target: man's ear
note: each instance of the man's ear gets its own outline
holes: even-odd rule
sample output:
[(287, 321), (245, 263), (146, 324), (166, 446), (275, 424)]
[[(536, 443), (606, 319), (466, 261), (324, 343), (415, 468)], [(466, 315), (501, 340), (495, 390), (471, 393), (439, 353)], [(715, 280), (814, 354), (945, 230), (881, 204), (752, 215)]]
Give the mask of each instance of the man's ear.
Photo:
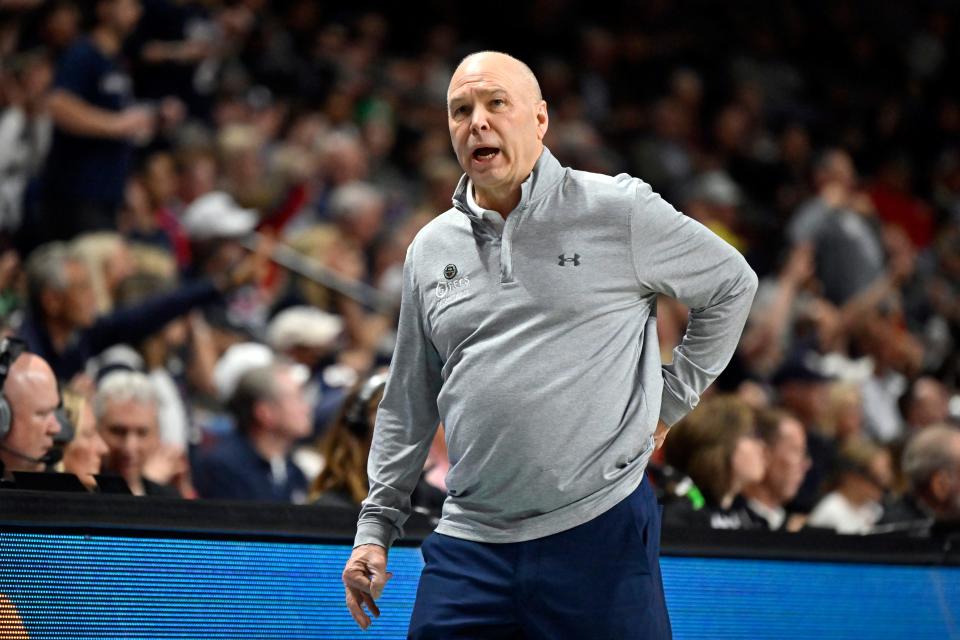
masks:
[(58, 317), (62, 314), (63, 300), (63, 292), (47, 289), (40, 293), (40, 305), (45, 317)]
[(547, 104), (545, 100), (541, 100), (537, 107), (536, 117), (538, 125), (537, 127), (538, 133), (538, 139), (542, 141), (544, 138), (547, 132), (549, 124), (549, 117), (547, 108)]
[(942, 504), (947, 501), (952, 489), (948, 471), (942, 469), (933, 473), (929, 481), (929, 491), (937, 504)]
[(257, 424), (271, 430), (275, 422), (275, 409), (272, 403), (266, 400), (260, 400), (255, 403), (253, 409), (253, 415)]

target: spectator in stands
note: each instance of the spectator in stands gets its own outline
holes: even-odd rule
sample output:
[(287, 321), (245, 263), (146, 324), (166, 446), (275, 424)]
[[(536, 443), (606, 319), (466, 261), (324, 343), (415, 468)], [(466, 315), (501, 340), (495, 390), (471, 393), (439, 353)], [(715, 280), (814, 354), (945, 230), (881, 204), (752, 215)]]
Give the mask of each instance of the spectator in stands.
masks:
[(49, 108), (55, 127), (52, 145), (43, 178), (43, 232), (45, 238), (65, 240), (85, 231), (113, 229), (116, 224), (116, 215), (123, 201), (125, 183), (131, 164), (133, 142), (148, 140), (154, 132), (156, 116), (151, 109), (133, 105), (131, 80), (122, 68), (121, 51), (125, 39), (141, 18), (140, 0), (96, 0), (93, 4), (95, 24), (89, 33), (72, 44), (58, 61)]
[(782, 267), (778, 273), (769, 275), (761, 279), (748, 322), (737, 354), (744, 359), (748, 369), (756, 375), (767, 378), (777, 370), (790, 350), (794, 337), (792, 333), (802, 312), (811, 306), (811, 296), (807, 289), (814, 272), (812, 247), (808, 244), (800, 244), (788, 250)]
[[(363, 380), (354, 387), (348, 395), (341, 410), (321, 442), (320, 450), (325, 466), (311, 487), (311, 498), (317, 504), (358, 508), (368, 492), (367, 462), (377, 410), (386, 382), (386, 374), (377, 374)], [(410, 497), (414, 510), (436, 517), (440, 515), (445, 493), (422, 477)]]
[[(196, 277), (216, 278), (218, 274), (228, 271), (248, 254), (242, 242), (255, 228), (259, 220), (259, 213), (255, 210), (240, 207), (231, 195), (222, 191), (215, 191), (200, 196), (185, 209), (181, 221), (189, 240), (192, 259), (191, 271)], [(207, 305), (206, 311), (223, 317), (229, 325), (252, 336), (261, 336), (267, 313), (266, 303), (254, 287), (238, 287), (235, 292), (214, 304)]]
[(837, 382), (832, 385), (829, 392), (829, 408), (826, 426), (839, 447), (849, 441), (863, 437), (863, 397), (859, 386), (852, 383)]
[(182, 224), (178, 216), (181, 206), (177, 199), (178, 179), (175, 161), (171, 154), (164, 152), (152, 153), (145, 161), (140, 176), (146, 201), (145, 211), (148, 215), (135, 221), (131, 235), (147, 243), (165, 248), (175, 255), (178, 266), (184, 269), (190, 264), (190, 243)]
[(63, 394), (63, 407), (67, 420), (74, 426), (74, 436), (64, 448), (63, 452), (62, 471), (76, 475), (83, 484), (91, 491), (96, 490), (97, 484), (95, 476), (101, 472), (102, 461), (110, 450), (97, 428), (97, 422), (90, 402), (82, 395), (68, 388)]
[(821, 495), (821, 488), (835, 466), (836, 444), (832, 437), (827, 435), (823, 426), (827, 420), (830, 378), (822, 373), (815, 364), (815, 354), (808, 353), (804, 355), (791, 357), (774, 375), (773, 382), (778, 391), (780, 405), (795, 416), (803, 425), (806, 433), (807, 449), (811, 464), (802, 484), (789, 508), (798, 513), (809, 513)]
[(950, 417), (949, 406), (950, 397), (948, 388), (942, 382), (930, 376), (921, 376), (912, 382), (901, 398), (900, 406), (909, 431), (912, 432), (936, 424), (946, 423)]
[(72, 253), (86, 265), (98, 315), (105, 315), (113, 310), (118, 286), (126, 279), (133, 275), (136, 268), (131, 250), (125, 239), (116, 232), (102, 231), (80, 235), (71, 242)]
[(311, 499), (322, 505), (358, 507), (368, 494), (369, 485), (366, 470), (368, 457), (377, 410), (386, 382), (386, 376), (381, 374), (362, 381), (355, 386), (348, 395), (342, 409), (333, 422), (320, 444), (320, 450), (324, 463), (324, 467), (311, 488)]
[(902, 319), (897, 315), (870, 313), (860, 321), (854, 334), (857, 351), (871, 358), (873, 365), (873, 372), (862, 384), (865, 432), (877, 442), (888, 443), (901, 439), (905, 433), (903, 416), (898, 405), (898, 399), (907, 388), (908, 380), (918, 370), (922, 356), (922, 345), (903, 328)]
[(314, 435), (322, 434), (342, 405), (351, 385), (356, 381), (357, 375), (355, 370), (338, 362), (339, 346), (344, 324), (340, 317), (309, 306), (294, 306), (283, 310), (273, 318), (267, 328), (267, 341), (277, 353), (307, 367), (310, 371), (311, 377), (306, 388), (307, 397), (313, 409)]
[(739, 234), (739, 226), (738, 207), (742, 206), (743, 198), (741, 188), (723, 171), (714, 170), (706, 172), (696, 177), (688, 187), (683, 208), (685, 214), (697, 220), (709, 228), (715, 233), (742, 252), (746, 249), (746, 242)]
[(868, 534), (879, 521), (883, 513), (882, 501), (893, 480), (892, 460), (888, 451), (865, 440), (851, 440), (840, 449), (837, 461), (837, 469), (833, 490), (820, 500), (811, 513), (806, 525), (813, 527), (832, 529), (841, 534)]
[(89, 270), (64, 243), (51, 243), (35, 250), (28, 261), (27, 270), (30, 314), (19, 331), (30, 349), (50, 362), (59, 379), (68, 380), (84, 369), (87, 360), (115, 343), (136, 343), (194, 307), (220, 299), (223, 293), (243, 284), (254, 276), (252, 256), (231, 270), (219, 273), (216, 279), (202, 279), (183, 285), (172, 291), (154, 296), (135, 306), (117, 310), (107, 315), (97, 317)]
[(791, 517), (785, 506), (793, 500), (810, 466), (806, 445), (806, 436), (802, 423), (782, 410), (771, 409), (758, 412), (756, 418), (758, 432), (765, 445), (766, 471), (761, 482), (746, 485), (743, 491), (749, 509), (772, 530), (796, 531), (802, 524), (802, 518)]
[[(154, 387), (158, 401), (158, 415), (161, 440), (186, 452), (188, 443), (189, 423), (187, 400), (182, 393), (185, 369), (193, 364), (192, 360), (201, 357), (216, 359), (212, 353), (202, 353), (211, 349), (213, 345), (193, 343), (188, 345), (191, 333), (191, 324), (186, 315), (169, 321), (164, 327), (132, 345), (116, 345), (103, 354), (99, 360), (122, 349), (128, 349), (127, 357), (136, 362), (134, 368), (146, 374)], [(118, 288), (117, 297), (118, 309), (135, 306), (162, 292), (169, 291), (176, 287), (173, 281), (145, 274), (138, 274), (123, 281)]]
[(745, 487), (762, 481), (766, 470), (762, 440), (758, 437), (753, 411), (741, 400), (733, 396), (718, 396), (703, 400), (694, 411), (672, 428), (670, 436), (664, 444), (665, 456), (668, 463), (688, 474), (703, 496), (704, 504), (698, 505), (687, 499), (674, 500), (664, 505), (664, 523), (680, 527), (700, 527), (718, 529), (750, 529), (762, 526), (749, 511), (741, 493)]
[(960, 428), (943, 425), (932, 425), (915, 434), (908, 443), (903, 455), (902, 467), (910, 486), (909, 492), (887, 509), (881, 521), (888, 529), (914, 531), (936, 535), (940, 533), (956, 531), (960, 528)]
[(62, 430), (55, 413), (60, 403), (60, 394), (54, 374), (47, 362), (37, 355), (30, 353), (20, 353), (22, 346), (4, 339), (0, 361), (0, 368), (5, 376), (0, 385), (5, 406), (0, 411), (0, 477), (9, 478), (13, 471), (40, 471), (56, 460), (51, 453), (55, 436)]
[(249, 369), (240, 376), (229, 404), (236, 420), (237, 432), (219, 443), (197, 459), (194, 476), (198, 493), (205, 498), (256, 500), (299, 503), (306, 500), (307, 485), (303, 472), (294, 464), (291, 454), (297, 442), (309, 436), (311, 432), (309, 407), (303, 395), (305, 376), (298, 374), (298, 369), (286, 363), (275, 363)]
[(181, 452), (170, 451), (160, 446), (156, 395), (150, 382), (142, 373), (130, 371), (114, 371), (105, 376), (99, 383), (93, 403), (98, 429), (109, 449), (104, 466), (105, 471), (120, 475), (125, 481), (134, 495), (176, 497), (181, 495), (172, 484), (188, 473), (186, 458)]
[(868, 197), (858, 189), (858, 178), (850, 155), (841, 149), (830, 149), (823, 152), (815, 162), (814, 173), (817, 195), (800, 207), (790, 224), (789, 235), (794, 243), (811, 242), (815, 250), (816, 273), (824, 288), (824, 295), (833, 304), (840, 305), (867, 288), (883, 275), (885, 267), (884, 249), (874, 208)]
[(0, 183), (0, 233), (11, 234), (17, 232), (24, 221), (24, 207), (28, 185), (38, 174), (44, 163), (50, 144), (52, 132), (52, 124), (46, 108), (46, 97), (52, 78), (52, 64), (43, 52), (38, 50), (21, 54), (8, 61), (6, 72), (0, 72), (0, 99), (6, 102), (5, 108), (0, 112), (0, 175), (3, 179)]
[(368, 258), (372, 253), (373, 245), (383, 231), (383, 227), (386, 202), (381, 192), (375, 186), (362, 182), (352, 182), (336, 188), (331, 195), (329, 207), (332, 216), (345, 238), (364, 251)]

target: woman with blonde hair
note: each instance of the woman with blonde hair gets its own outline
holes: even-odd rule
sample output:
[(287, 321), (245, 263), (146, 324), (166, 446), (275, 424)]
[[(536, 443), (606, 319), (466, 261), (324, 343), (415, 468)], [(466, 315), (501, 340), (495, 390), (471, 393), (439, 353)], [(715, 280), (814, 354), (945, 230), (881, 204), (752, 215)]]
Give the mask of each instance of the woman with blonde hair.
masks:
[(108, 314), (114, 307), (116, 289), (122, 281), (133, 274), (136, 266), (129, 245), (119, 233), (104, 231), (87, 233), (76, 238), (70, 243), (73, 253), (88, 267), (98, 315)]
[(60, 471), (75, 475), (91, 492), (97, 489), (96, 475), (101, 472), (102, 459), (110, 450), (97, 429), (95, 417), (91, 406), (84, 396), (68, 388), (62, 395), (63, 409), (67, 420), (74, 426), (74, 437), (65, 447)]

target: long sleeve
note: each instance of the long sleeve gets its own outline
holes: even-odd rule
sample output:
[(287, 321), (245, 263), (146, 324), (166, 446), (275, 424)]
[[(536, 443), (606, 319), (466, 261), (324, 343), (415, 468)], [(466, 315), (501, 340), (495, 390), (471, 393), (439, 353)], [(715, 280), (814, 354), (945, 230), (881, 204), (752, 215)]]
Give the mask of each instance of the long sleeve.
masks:
[(757, 287), (757, 276), (738, 252), (700, 223), (679, 213), (645, 183), (638, 180), (638, 209), (630, 217), (631, 244), (634, 264), (641, 287), (647, 291), (661, 293), (679, 300), (690, 308), (688, 326), (681, 342), (674, 350), (672, 364), (662, 366), (664, 382), (660, 418), (669, 425), (676, 423), (696, 406), (702, 393), (724, 369), (734, 353), (750, 310)]
[(355, 545), (374, 543), (388, 548), (402, 534), (402, 528), (411, 511), (410, 496), (419, 478), (439, 421), (437, 399), (442, 382), (440, 356), (425, 333), (418, 292), (413, 275), (412, 245), (404, 267), (404, 281), (397, 340), (385, 393), (379, 406), (368, 463), (370, 491), (359, 516)]
[(124, 342), (135, 343), (161, 329), (171, 321), (185, 314), (200, 305), (217, 300), (222, 296), (211, 280), (205, 278), (187, 283), (174, 290), (151, 297), (136, 305), (118, 309), (107, 315), (99, 317), (93, 327), (84, 332), (84, 340), (88, 342), (92, 351), (89, 355), (95, 355), (110, 346)]

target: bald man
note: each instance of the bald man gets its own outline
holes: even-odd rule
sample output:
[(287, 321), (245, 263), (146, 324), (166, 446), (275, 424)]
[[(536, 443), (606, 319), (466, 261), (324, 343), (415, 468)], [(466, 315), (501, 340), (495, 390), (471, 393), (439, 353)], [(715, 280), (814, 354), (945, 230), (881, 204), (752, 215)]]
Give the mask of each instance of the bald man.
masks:
[(42, 471), (48, 462), (47, 457), (54, 445), (54, 438), (61, 429), (55, 413), (60, 404), (60, 397), (56, 379), (52, 370), (47, 362), (35, 354), (25, 353), (15, 359), (10, 366), (8, 375), (3, 383), (2, 392), (7, 402), (12, 417), (6, 429), (0, 429), (0, 460), (5, 478), (10, 479), (12, 471)]
[[(740, 254), (700, 224), (678, 213), (638, 178), (592, 174), (563, 167), (543, 145), (550, 118), (535, 77), (522, 62), (501, 53), (483, 52), (466, 57), (455, 71), (448, 89), (448, 125), (454, 150), (465, 173), (453, 195), (453, 206), (421, 230), (407, 251), (397, 343), (389, 379), (378, 413), (369, 462), (370, 492), (359, 517), (354, 551), (344, 570), (347, 605), (358, 624), (366, 629), (387, 579), (387, 549), (401, 535), (414, 489), (438, 422), (444, 422), (450, 465), (442, 521), (421, 547), (425, 561), (409, 631), (411, 638), (665, 638), (671, 634), (659, 571), (659, 510), (643, 471), (671, 425), (687, 414), (733, 355), (756, 289), (756, 277)], [(687, 332), (670, 365), (662, 366), (656, 333), (655, 300), (660, 292), (679, 299), (692, 309)]]

